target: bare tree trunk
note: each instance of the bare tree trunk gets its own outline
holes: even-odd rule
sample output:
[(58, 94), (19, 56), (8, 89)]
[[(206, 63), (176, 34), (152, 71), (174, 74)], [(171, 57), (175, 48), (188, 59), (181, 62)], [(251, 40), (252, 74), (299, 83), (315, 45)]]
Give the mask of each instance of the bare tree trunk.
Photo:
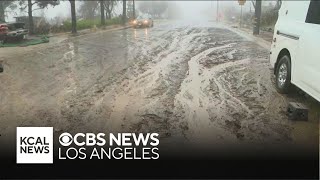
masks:
[(105, 9), (105, 15), (106, 19), (109, 19), (109, 14), (107, 9)]
[(75, 4), (75, 0), (69, 0), (71, 5), (71, 9), (72, 25), (72, 34), (77, 34), (77, 26), (76, 13)]
[(104, 26), (105, 24), (105, 14), (104, 9), (105, 11), (104, 6), (104, 1), (102, 0), (100, 0), (100, 4), (101, 14), (101, 25)]
[(5, 22), (5, 6), (4, 8), (3, 3), (0, 3), (0, 22)]
[(282, 0), (277, 0), (276, 3), (276, 4), (275, 8), (278, 12), (282, 4)]
[(126, 5), (126, 0), (123, 0), (123, 12), (122, 16), (123, 14), (122, 19), (123, 24), (125, 24), (127, 19), (127, 17), (126, 12), (127, 14)]
[(108, 19), (111, 19), (112, 17), (111, 12), (112, 14), (112, 11), (108, 11)]
[(254, 26), (253, 33), (254, 35), (258, 35), (260, 33), (260, 29), (261, 15), (262, 1), (260, 0), (256, 0), (255, 7), (255, 13)]
[(28, 0), (28, 12), (29, 26), (29, 32), (30, 34), (34, 34), (34, 24), (32, 12), (32, 5), (33, 7), (32, 2), (31, 0)]
[(110, 19), (109, 16), (110, 12), (109, 14), (110, 2), (111, 1), (107, 0), (105, 3), (105, 7), (104, 5), (105, 9), (105, 13), (106, 19)]

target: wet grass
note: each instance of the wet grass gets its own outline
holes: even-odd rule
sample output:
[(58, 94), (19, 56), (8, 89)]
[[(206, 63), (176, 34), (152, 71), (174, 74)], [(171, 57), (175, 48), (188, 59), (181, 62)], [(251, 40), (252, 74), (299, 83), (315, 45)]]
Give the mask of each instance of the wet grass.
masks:
[[(84, 19), (77, 21), (77, 28), (78, 30), (89, 29), (96, 27), (101, 27), (101, 22), (100, 18), (96, 19)], [(121, 22), (121, 18), (117, 17), (116, 18), (108, 19), (106, 21), (106, 26), (120, 24)], [(71, 21), (65, 21), (63, 24), (63, 30), (66, 31), (71, 31), (72, 24)]]
[(23, 47), (31, 45), (35, 45), (44, 43), (48, 43), (49, 41), (49, 37), (45, 36), (39, 36), (41, 37), (31, 39), (27, 39), (20, 41), (4, 43), (0, 43), (0, 48), (3, 47)]

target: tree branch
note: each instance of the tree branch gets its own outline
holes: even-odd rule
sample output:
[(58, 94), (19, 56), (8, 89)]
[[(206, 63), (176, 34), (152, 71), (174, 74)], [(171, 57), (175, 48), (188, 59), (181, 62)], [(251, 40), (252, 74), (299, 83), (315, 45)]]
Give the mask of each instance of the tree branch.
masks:
[(250, 1), (252, 2), (254, 8), (256, 8), (256, 5), (254, 0)]
[(37, 10), (44, 9), (42, 8), (35, 8), (37, 9), (33, 9), (32, 12)]
[(39, 3), (36, 1), (32, 3), (32, 7), (33, 5)]

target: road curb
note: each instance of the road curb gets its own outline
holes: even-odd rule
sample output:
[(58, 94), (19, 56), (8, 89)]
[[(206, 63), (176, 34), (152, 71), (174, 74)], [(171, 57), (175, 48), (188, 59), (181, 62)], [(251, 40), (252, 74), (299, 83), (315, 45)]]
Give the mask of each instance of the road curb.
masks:
[(115, 28), (105, 29), (100, 28), (97, 30), (93, 32), (89, 30), (91, 29), (85, 29), (90, 32), (86, 32), (81, 34), (78, 33), (78, 35), (73, 35), (69, 32), (68, 34), (67, 32), (68, 38), (72, 38), (81, 37), (85, 35), (93, 34), (102, 32), (106, 32), (118, 30), (127, 29), (132, 27), (132, 25), (126, 25), (128, 26), (113, 27)]
[(92, 35), (94, 34), (106, 32), (119, 30), (131, 28), (133, 26), (131, 25), (127, 25), (125, 26), (121, 26), (108, 29), (104, 29), (100, 28), (92, 33), (91, 29), (86, 29), (83, 31), (89, 31), (87, 32), (81, 33), (83, 34), (78, 33), (78, 35), (72, 35), (71, 32), (68, 32), (55, 35), (51, 36), (53, 38), (66, 36), (63, 38), (64, 39), (53, 43), (49, 42), (49, 45), (51, 45), (59, 43), (66, 41), (70, 39), (72, 39), (85, 36), (88, 35)]
[(227, 28), (228, 29), (254, 42), (264, 48), (269, 50), (271, 46), (271, 42), (267, 41), (262, 38), (249, 33), (249, 32), (241, 28), (236, 28), (232, 27), (232, 24), (224, 23), (223, 23)]

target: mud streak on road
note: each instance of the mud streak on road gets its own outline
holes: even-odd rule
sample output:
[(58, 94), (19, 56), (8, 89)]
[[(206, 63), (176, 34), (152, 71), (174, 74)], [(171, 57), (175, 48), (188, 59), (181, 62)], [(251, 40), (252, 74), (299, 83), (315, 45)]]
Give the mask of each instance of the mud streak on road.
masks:
[(286, 99), (275, 91), (272, 85), (268, 61), (268, 51), (229, 30), (219, 27), (176, 26), (160, 25), (152, 29), (129, 29), (112, 32), (103, 32), (64, 41), (58, 46), (35, 49), (27, 54), (17, 54), (6, 59), (7, 67), (7, 73), (0, 77), (3, 83), (1, 87), (1, 96), (0, 117), (4, 126), (1, 127), (3, 132), (13, 132), (12, 127), (21, 126), (54, 126), (56, 131), (81, 132), (158, 132), (163, 140), (177, 139), (188, 142), (232, 143), (253, 142), (291, 142), (291, 126), (285, 115)]

